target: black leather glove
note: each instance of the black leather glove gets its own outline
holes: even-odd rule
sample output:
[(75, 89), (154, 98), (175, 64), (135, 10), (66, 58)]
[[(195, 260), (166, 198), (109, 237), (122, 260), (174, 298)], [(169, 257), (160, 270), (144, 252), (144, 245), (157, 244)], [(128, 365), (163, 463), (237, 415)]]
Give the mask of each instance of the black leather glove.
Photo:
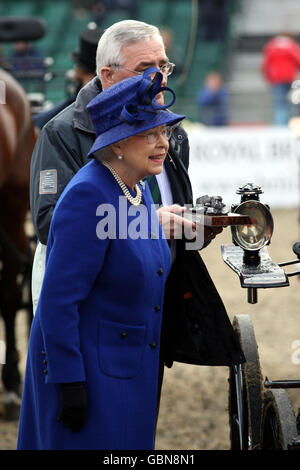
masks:
[(58, 421), (60, 421), (67, 427), (71, 428), (72, 432), (77, 432), (83, 425), (85, 421), (86, 416), (87, 402), (87, 397), (84, 382), (75, 382), (73, 383), (67, 383), (61, 384), (61, 403), (62, 405), (60, 413), (58, 417)]

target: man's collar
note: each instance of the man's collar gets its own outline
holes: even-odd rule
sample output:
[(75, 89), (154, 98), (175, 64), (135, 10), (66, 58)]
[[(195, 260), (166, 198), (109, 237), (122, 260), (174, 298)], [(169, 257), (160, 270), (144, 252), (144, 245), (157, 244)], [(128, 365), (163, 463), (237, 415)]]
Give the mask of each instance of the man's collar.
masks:
[(89, 133), (95, 134), (94, 127), (89, 114), (86, 108), (87, 104), (98, 94), (102, 91), (101, 81), (97, 75), (96, 77), (86, 84), (79, 92), (76, 99), (74, 106), (74, 111), (73, 124), (75, 128), (82, 130)]

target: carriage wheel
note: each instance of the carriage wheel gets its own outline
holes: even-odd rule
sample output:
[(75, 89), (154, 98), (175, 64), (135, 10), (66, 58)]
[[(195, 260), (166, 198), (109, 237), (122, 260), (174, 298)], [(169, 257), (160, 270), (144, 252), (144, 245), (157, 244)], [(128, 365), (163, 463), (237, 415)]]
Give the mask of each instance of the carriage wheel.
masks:
[(243, 412), (242, 447), (240, 440), (240, 429), (238, 421), (237, 389), (235, 379), (235, 371), (233, 367), (230, 368), (229, 385), (229, 416), (231, 450), (250, 449), (258, 449), (260, 446), (260, 434), (262, 401), (262, 377), (259, 359), (258, 350), (251, 318), (247, 315), (239, 315), (234, 317), (233, 322), (233, 327), (238, 336), (246, 361), (242, 366), (242, 380), (243, 392), (242, 396)]
[(294, 440), (298, 439), (296, 421), (292, 405), (289, 398), (287, 391), (282, 389), (277, 389), (275, 390), (267, 390), (264, 396), (261, 432), (262, 450), (287, 450)]

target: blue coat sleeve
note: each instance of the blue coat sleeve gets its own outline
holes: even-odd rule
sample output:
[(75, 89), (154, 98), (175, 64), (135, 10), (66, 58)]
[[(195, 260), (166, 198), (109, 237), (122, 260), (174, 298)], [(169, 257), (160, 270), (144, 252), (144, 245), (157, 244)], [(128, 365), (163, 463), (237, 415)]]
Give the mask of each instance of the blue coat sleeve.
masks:
[(80, 349), (80, 336), (79, 332), (80, 312), (80, 305), (87, 297), (103, 265), (109, 243), (109, 239), (101, 240), (96, 236), (96, 226), (99, 219), (96, 215), (96, 209), (101, 202), (98, 189), (91, 184), (83, 182), (67, 190), (57, 205), (51, 225), (46, 262), (46, 269), (39, 304), (40, 323), (46, 352), (48, 373), (46, 377), (46, 383), (54, 383), (84, 381), (85, 377), (84, 365)]

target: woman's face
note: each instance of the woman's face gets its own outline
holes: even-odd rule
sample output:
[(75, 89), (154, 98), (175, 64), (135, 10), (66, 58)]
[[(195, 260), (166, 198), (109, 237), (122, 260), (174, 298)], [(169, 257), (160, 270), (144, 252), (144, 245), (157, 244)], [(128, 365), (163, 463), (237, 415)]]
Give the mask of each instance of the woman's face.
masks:
[(118, 146), (123, 159), (118, 161), (118, 169), (122, 171), (123, 177), (125, 182), (133, 182), (133, 185), (141, 179), (149, 175), (155, 175), (161, 173), (163, 169), (163, 164), (169, 147), (168, 132), (168, 128), (164, 125), (143, 132), (118, 143)]

